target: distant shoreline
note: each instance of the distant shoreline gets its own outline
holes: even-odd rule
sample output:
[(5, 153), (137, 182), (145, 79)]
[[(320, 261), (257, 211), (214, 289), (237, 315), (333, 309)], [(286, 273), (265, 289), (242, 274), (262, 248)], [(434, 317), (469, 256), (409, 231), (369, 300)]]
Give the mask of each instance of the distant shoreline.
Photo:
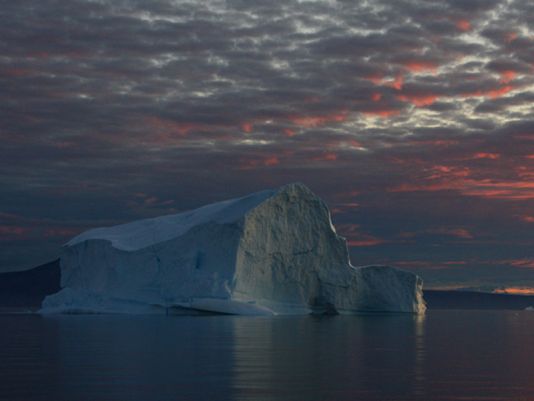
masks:
[(474, 291), (456, 290), (423, 290), (424, 296), (428, 309), (496, 309), (523, 310), (530, 306), (534, 306), (534, 296), (530, 295), (522, 295), (499, 293), (494, 293)]

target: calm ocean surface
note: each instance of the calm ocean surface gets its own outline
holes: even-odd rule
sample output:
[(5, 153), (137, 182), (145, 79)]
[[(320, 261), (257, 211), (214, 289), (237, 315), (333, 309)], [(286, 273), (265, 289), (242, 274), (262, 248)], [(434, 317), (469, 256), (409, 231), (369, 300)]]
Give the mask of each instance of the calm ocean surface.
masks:
[(407, 315), (260, 318), (254, 317), (212, 316), (192, 317), (79, 315), (48, 317), (32, 315), (0, 315), (0, 400), (116, 400), (210, 400), (310, 400), (381, 400), (534, 400), (534, 312), (512, 311), (429, 311), (424, 318)]

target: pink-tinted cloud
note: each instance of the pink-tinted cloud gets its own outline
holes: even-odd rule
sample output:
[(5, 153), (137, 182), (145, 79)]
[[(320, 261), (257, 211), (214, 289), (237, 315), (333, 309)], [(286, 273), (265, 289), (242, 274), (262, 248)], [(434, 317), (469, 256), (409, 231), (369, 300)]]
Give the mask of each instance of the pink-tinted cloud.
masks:
[(407, 60), (409, 61), (400, 62), (402, 66), (412, 73), (425, 72), (429, 71), (435, 73), (440, 66), (435, 62), (426, 60)]
[(140, 192), (139, 193), (135, 193), (134, 196), (136, 198), (140, 201), (143, 206), (158, 206), (158, 207), (171, 205), (175, 202), (173, 199), (163, 200), (157, 197), (158, 196), (153, 196)]
[(504, 288), (500, 288), (493, 290), (493, 293), (502, 294), (524, 295), (534, 295), (534, 288), (524, 287), (502, 287)]
[(0, 76), (4, 76), (12, 78), (16, 78), (29, 76), (35, 73), (32, 70), (24, 68), (9, 68), (4, 70), (0, 70)]
[(190, 123), (184, 123), (158, 117), (147, 117), (145, 120), (147, 127), (154, 132), (155, 132), (169, 136), (175, 136), (184, 137), (193, 130), (200, 128), (200, 124)]
[(380, 73), (372, 73), (364, 78), (370, 81), (376, 85), (379, 85), (383, 83), (384, 78), (384, 74)]
[(396, 97), (402, 101), (409, 102), (418, 107), (428, 106), (433, 104), (438, 98), (438, 96), (433, 94), (400, 94)]
[(0, 225), (0, 237), (21, 237), (26, 235), (32, 231), (29, 227), (20, 226), (4, 225)]
[(428, 178), (431, 180), (441, 179), (446, 178), (446, 179), (457, 178), (462, 178), (467, 177), (471, 174), (471, 170), (467, 167), (458, 166), (436, 165), (430, 168), (431, 174)]
[(383, 244), (386, 242), (385, 240), (364, 232), (360, 230), (360, 226), (356, 224), (341, 224), (337, 225), (337, 229), (338, 233), (347, 239), (347, 243), (349, 247), (368, 247)]
[(460, 266), (467, 265), (467, 261), (459, 260), (455, 260), (453, 261), (448, 261), (440, 262), (443, 264), (449, 266)]
[(434, 140), (410, 140), (403, 142), (403, 145), (408, 146), (421, 146), (444, 147), (448, 147), (453, 146), (458, 144), (459, 142), (458, 140), (438, 139)]
[(401, 260), (397, 261), (393, 261), (391, 264), (395, 266), (400, 267), (407, 269), (413, 269), (413, 268), (429, 270), (445, 270), (455, 266), (465, 266), (469, 264), (469, 261), (459, 260), (448, 260), (444, 261), (434, 260), (433, 261), (427, 260)]
[(331, 210), (332, 214), (337, 214), (344, 213), (350, 211), (352, 211), (360, 206), (360, 204), (355, 202), (350, 202), (346, 203), (343, 203), (335, 204)]
[(412, 239), (418, 237), (424, 237), (430, 234), (436, 235), (447, 236), (456, 238), (461, 239), (473, 239), (474, 235), (467, 229), (462, 227), (439, 227), (413, 232), (402, 232), (397, 236), (403, 239)]
[(336, 161), (338, 157), (336, 153), (332, 152), (326, 152), (314, 157), (313, 160), (316, 161)]
[(471, 24), (469, 20), (465, 19), (460, 19), (455, 22), (457, 29), (463, 32), (466, 32), (471, 30)]
[(462, 239), (473, 239), (473, 237), (472, 233), (468, 230), (464, 228), (457, 228), (443, 227), (442, 227), (434, 229), (430, 229), (425, 232), (433, 234), (445, 235), (454, 237)]
[(512, 42), (518, 38), (518, 34), (515, 32), (508, 32), (506, 33), (505, 34), (505, 40), (507, 43), (511, 43)]
[(398, 90), (402, 90), (404, 83), (404, 76), (401, 74), (397, 74), (394, 79), (395, 80), (383, 82), (384, 85), (395, 89)]
[(500, 83), (506, 84), (510, 82), (516, 78), (517, 74), (517, 72), (513, 70), (504, 70), (499, 72), (500, 76)]
[(346, 121), (348, 115), (348, 111), (340, 111), (342, 112), (332, 114), (322, 115), (295, 116), (290, 116), (289, 120), (296, 125), (306, 128), (311, 128), (320, 126), (324, 125), (328, 123), (338, 123)]
[(513, 259), (501, 261), (500, 262), (504, 264), (508, 264), (515, 267), (525, 268), (534, 269), (534, 259), (525, 258), (523, 259)]
[(65, 238), (72, 237), (80, 233), (81, 229), (80, 228), (66, 227), (56, 227), (52, 228), (49, 228), (44, 230), (44, 237), (48, 238), (53, 237)]
[(278, 158), (278, 157), (273, 155), (267, 158), (263, 161), (263, 164), (266, 166), (274, 166), (279, 164), (280, 162)]
[(341, 147), (347, 147), (360, 149), (364, 148), (363, 144), (360, 142), (354, 139), (349, 139), (351, 140), (343, 141), (340, 143)]
[(381, 239), (370, 236), (368, 238), (356, 239), (351, 239), (347, 241), (348, 246), (351, 247), (368, 247), (373, 246), (380, 245), (386, 242), (386, 241)]
[(253, 127), (252, 123), (246, 122), (241, 125), (242, 130), (246, 133), (251, 133), (253, 129)]
[[(478, 178), (470, 168), (462, 166), (452, 166), (439, 165), (429, 168), (425, 177), (418, 179), (416, 183), (405, 183), (390, 189), (391, 192), (444, 191), (456, 191), (463, 195), (479, 197), (491, 199), (522, 200), (527, 200), (534, 199), (534, 182), (530, 178), (530, 174), (526, 175), (523, 180), (517, 179)], [(524, 178), (520, 176), (517, 178)]]
[(496, 160), (500, 158), (502, 156), (498, 153), (480, 152), (476, 153), (472, 156), (472, 159), (485, 159)]
[(400, 114), (400, 110), (391, 108), (377, 108), (377, 109), (362, 112), (364, 116), (373, 117), (387, 118), (399, 115)]
[(490, 180), (470, 180), (466, 182), (466, 188), (462, 189), (461, 193), (468, 196), (475, 196), (479, 197), (501, 199), (521, 201), (522, 200), (530, 200), (534, 199), (534, 182), (527, 182), (517, 181), (507, 182), (505, 181), (501, 182)]
[[(517, 259), (484, 259), (472, 258), (474, 259), (462, 260), (463, 259), (439, 261), (441, 260), (402, 260), (390, 262), (392, 263), (390, 264), (408, 269), (441, 270), (445, 270), (453, 268), (469, 269), (473, 266), (497, 266), (530, 269), (534, 269), (534, 259), (529, 258)], [(504, 293), (507, 287), (502, 287), (494, 291), (498, 293)], [(510, 287), (513, 288), (526, 288), (524, 287)], [(517, 293), (521, 293), (519, 290)]]
[(505, 85), (497, 88), (486, 89), (482, 89), (474, 91), (461, 93), (461, 96), (466, 98), (471, 97), (487, 97), (493, 99), (501, 97), (516, 89), (513, 85)]
[[(401, 71), (394, 76), (395, 77), (385, 75), (381, 73), (377, 73), (369, 75), (365, 79), (369, 80), (374, 84), (378, 86), (383, 86), (393, 88), (397, 90), (401, 90), (404, 84), (404, 75)], [(375, 94), (376, 92), (370, 95), (373, 101), (377, 101), (383, 96), (380, 94)]]
[(296, 134), (295, 130), (287, 128), (285, 128), (284, 131), (285, 136), (290, 137), (292, 137), (296, 135)]
[(259, 156), (255, 158), (243, 158), (239, 160), (238, 168), (241, 170), (250, 170), (265, 167), (272, 167), (280, 164), (279, 156), (273, 155), (267, 155), (265, 156)]

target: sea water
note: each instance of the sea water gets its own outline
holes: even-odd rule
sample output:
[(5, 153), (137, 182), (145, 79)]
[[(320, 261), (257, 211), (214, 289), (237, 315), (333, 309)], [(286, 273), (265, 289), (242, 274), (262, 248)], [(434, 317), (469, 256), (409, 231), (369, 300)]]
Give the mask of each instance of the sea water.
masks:
[(306, 317), (182, 316), (69, 315), (52, 316), (0, 314), (0, 400), (89, 400), (144, 400), (148, 401), (169, 400), (297, 400), (301, 401), (328, 400), (336, 401), (351, 400), (379, 401), (396, 400), (534, 400), (534, 312), (520, 311), (430, 311), (424, 317), (407, 314)]

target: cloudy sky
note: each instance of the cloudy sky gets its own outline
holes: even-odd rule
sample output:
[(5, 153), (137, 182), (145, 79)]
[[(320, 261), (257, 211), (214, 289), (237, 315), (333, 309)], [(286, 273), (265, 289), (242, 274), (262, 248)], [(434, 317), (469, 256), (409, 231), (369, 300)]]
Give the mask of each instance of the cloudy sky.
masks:
[(262, 1), (238, 0), (216, 1), (0, 0), (0, 270), (28, 268), (55, 258), (66, 239), (88, 228), (181, 211), (219, 200), (296, 181), (303, 182), (329, 203), (338, 232), (348, 239), (353, 264), (387, 263), (418, 272), (430, 286), (534, 286), (534, 3), (528, 0)]

